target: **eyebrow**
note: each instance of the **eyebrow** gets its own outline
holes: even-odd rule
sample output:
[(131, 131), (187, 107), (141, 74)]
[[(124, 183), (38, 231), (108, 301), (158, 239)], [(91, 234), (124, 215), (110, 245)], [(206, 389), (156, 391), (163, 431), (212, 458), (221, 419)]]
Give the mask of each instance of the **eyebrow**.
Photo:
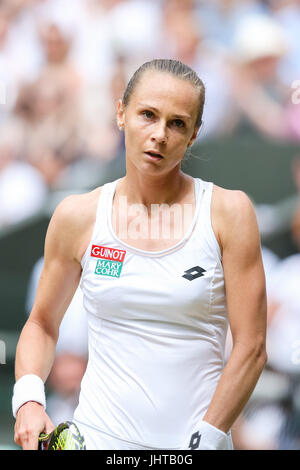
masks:
[[(145, 103), (138, 103), (138, 106), (152, 110), (156, 112), (159, 112), (159, 110), (153, 106), (150, 105)], [(177, 119), (183, 119), (192, 120), (192, 117), (190, 115), (186, 115), (174, 114), (173, 117)]]

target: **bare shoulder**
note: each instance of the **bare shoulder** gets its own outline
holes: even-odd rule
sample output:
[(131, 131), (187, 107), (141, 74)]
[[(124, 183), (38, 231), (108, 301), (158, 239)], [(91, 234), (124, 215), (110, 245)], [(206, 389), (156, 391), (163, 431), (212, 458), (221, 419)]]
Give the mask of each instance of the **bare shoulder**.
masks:
[(46, 240), (49, 245), (55, 244), (57, 248), (61, 247), (61, 251), (72, 245), (73, 257), (80, 261), (85, 250), (89, 243), (96, 218), (97, 205), (101, 193), (102, 187), (100, 187), (87, 193), (70, 195), (65, 198), (59, 203), (54, 212), (49, 225)]
[(87, 193), (79, 194), (73, 194), (68, 196), (61, 201), (56, 208), (53, 215), (53, 218), (65, 225), (71, 224), (72, 227), (77, 226), (84, 225), (91, 220), (95, 218), (98, 201), (101, 192), (102, 186)]
[(212, 222), (214, 231), (219, 242), (222, 248), (229, 238), (239, 236), (239, 240), (244, 235), (248, 237), (253, 236), (258, 237), (258, 226), (254, 206), (250, 198), (245, 192), (238, 190), (229, 190), (216, 185), (214, 185), (212, 203)]
[(212, 203), (215, 210), (220, 211), (227, 217), (235, 217), (240, 214), (242, 215), (246, 210), (246, 213), (253, 213), (254, 209), (253, 204), (250, 199), (248, 195), (244, 192), (240, 190), (232, 190), (226, 189), (216, 185), (214, 185)]

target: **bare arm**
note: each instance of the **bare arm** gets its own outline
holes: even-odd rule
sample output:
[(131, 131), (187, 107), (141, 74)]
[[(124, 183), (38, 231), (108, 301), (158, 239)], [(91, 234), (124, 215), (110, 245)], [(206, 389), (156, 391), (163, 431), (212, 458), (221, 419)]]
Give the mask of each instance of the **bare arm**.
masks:
[(222, 248), (226, 295), (229, 319), (233, 340), (233, 348), (204, 419), (206, 421), (225, 432), (230, 429), (249, 399), (266, 362), (265, 342), (266, 338), (266, 302), (265, 279), (261, 256), (259, 234), (254, 210), (250, 201), (244, 193), (237, 191), (228, 191), (218, 188), (215, 192), (215, 201), (213, 205), (219, 241)]
[[(45, 241), (45, 249), (44, 266), (41, 276), (34, 305), (30, 315), (21, 333), (16, 352), (15, 370), (16, 380), (27, 374), (34, 374), (38, 376), (45, 382), (50, 372), (55, 355), (55, 350), (60, 324), (64, 314), (77, 288), (81, 272), (81, 266), (78, 259), (78, 249), (81, 230), (77, 221), (78, 217), (74, 215), (78, 209), (76, 197), (72, 196), (63, 201), (56, 210), (50, 222)], [(35, 402), (27, 402), (17, 411), (15, 431), (15, 441), (25, 449), (33, 449), (37, 447), (37, 438), (40, 432), (44, 430), (49, 431), (53, 426), (42, 406)]]

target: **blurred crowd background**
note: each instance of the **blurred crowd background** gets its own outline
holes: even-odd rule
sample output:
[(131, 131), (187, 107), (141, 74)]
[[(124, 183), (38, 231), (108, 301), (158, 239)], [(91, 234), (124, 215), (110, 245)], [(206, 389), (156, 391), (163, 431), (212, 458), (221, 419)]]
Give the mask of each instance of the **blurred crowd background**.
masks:
[[(277, 212), (267, 205), (257, 205), (257, 213), (262, 235), (281, 223), (289, 227), (294, 251), (283, 257), (263, 245), (268, 295), (268, 364), (249, 403), (233, 429), (236, 449), (300, 449), (300, 208), (298, 204), (300, 186), (300, 0), (0, 0), (0, 252), (3, 244), (1, 234), (13, 233), (48, 207), (52, 195), (55, 202), (66, 193), (91, 189), (106, 180), (113, 169), (124, 168), (124, 136), (117, 128), (115, 116), (117, 103), (129, 78), (139, 65), (154, 58), (176, 58), (195, 69), (204, 82), (207, 94), (203, 122), (195, 147), (213, 139), (227, 139), (238, 135), (250, 128), (252, 135), (281, 147), (291, 145), (295, 150), (290, 169), (294, 195), (292, 209)], [(57, 350), (57, 357), (49, 382), (49, 412), (56, 423), (70, 418), (78, 397), (79, 384), (86, 365), (86, 325), (79, 290), (65, 317)], [(43, 260), (32, 259), (24, 310), (19, 313), (23, 324), (31, 307)], [(0, 425), (0, 447), (13, 448), (13, 421), (5, 404)], [(13, 367), (8, 380), (5, 365), (1, 365), (0, 374), (13, 384)], [(0, 319), (0, 338), (5, 329)]]

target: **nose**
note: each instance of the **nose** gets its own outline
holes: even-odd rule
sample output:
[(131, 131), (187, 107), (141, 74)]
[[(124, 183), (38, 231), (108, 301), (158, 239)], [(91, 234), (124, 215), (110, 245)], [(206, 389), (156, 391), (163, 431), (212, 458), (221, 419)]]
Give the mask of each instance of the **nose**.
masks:
[(160, 144), (166, 144), (168, 140), (167, 129), (165, 123), (157, 123), (157, 124), (153, 130), (151, 140)]

